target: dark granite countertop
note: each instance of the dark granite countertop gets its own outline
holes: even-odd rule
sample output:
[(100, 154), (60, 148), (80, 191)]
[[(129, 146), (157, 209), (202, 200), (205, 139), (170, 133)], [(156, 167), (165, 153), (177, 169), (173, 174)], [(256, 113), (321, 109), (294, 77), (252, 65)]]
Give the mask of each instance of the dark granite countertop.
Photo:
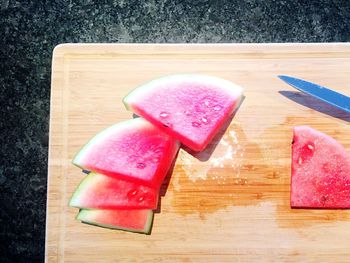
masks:
[(168, 0), (150, 1), (121, 0), (105, 1), (80, 0), (76, 1), (50, 0), (26, 1), (0, 0), (0, 42), (1, 128), (0, 205), (0, 262), (39, 262), (44, 260), (48, 137), (51, 61), (53, 47), (60, 43), (71, 42), (159, 42), (163, 43), (172, 42), (198, 43), (239, 42), (342, 42), (350, 41), (350, 1), (338, 0), (281, 1), (277, 0), (219, 0), (215, 1), (199, 0), (172, 1)]

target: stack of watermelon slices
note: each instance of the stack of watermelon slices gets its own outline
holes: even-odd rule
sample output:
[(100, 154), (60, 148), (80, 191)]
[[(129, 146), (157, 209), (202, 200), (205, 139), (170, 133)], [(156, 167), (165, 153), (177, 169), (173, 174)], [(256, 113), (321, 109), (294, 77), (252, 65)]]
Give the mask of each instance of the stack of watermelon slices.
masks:
[(171, 165), (179, 146), (178, 142), (140, 117), (113, 125), (98, 134), (84, 146), (74, 159), (73, 163), (84, 170), (91, 171), (81, 183), (70, 201), (70, 205), (82, 209), (79, 213), (77, 218), (83, 222), (114, 228), (112, 227), (138, 232), (149, 232), (153, 216), (152, 210), (157, 209), (159, 188)]
[(78, 153), (72, 163), (88, 173), (72, 196), (70, 205), (80, 209), (77, 219), (83, 222), (105, 227), (149, 234), (153, 219), (153, 211), (158, 208), (159, 191), (164, 179), (173, 163), (181, 143), (194, 151), (201, 151), (205, 148), (238, 106), (242, 95), (242, 88), (224, 79), (203, 75), (173, 75), (157, 79), (138, 87), (124, 98), (125, 107), (141, 117), (116, 124), (104, 130), (91, 139)]

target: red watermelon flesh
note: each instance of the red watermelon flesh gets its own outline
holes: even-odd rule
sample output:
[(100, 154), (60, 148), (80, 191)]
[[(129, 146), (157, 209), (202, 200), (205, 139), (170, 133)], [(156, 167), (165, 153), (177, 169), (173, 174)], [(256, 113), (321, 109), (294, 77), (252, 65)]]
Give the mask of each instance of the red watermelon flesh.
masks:
[(124, 230), (128, 231), (148, 234), (151, 228), (153, 219), (153, 210), (136, 209), (138, 210), (86, 210), (82, 209), (79, 213), (76, 218), (82, 222), (99, 226), (107, 228)]
[(73, 195), (70, 202), (70, 206), (79, 208), (98, 209), (156, 209), (158, 201), (158, 189), (153, 188), (129, 181), (114, 178), (98, 174), (91, 173), (85, 177)]
[(173, 75), (157, 79), (147, 83), (137, 88), (127, 95), (123, 100), (126, 108), (149, 121), (156, 126), (180, 141), (193, 150), (200, 151), (205, 148), (219, 130), (224, 123), (230, 116), (239, 103), (242, 95), (242, 88), (229, 81), (220, 78), (203, 75), (197, 75), (186, 74), (182, 75)]
[(318, 131), (306, 126), (299, 126), (294, 128), (294, 133), (292, 151), (292, 166), (291, 189), (291, 206), (301, 208), (350, 208), (350, 155), (342, 145), (332, 138)]
[(141, 118), (131, 119), (112, 126), (99, 133), (86, 144), (74, 158), (73, 163), (83, 169), (113, 177), (138, 183), (152, 187), (159, 188), (171, 165), (179, 147), (179, 143), (175, 140), (148, 122)]

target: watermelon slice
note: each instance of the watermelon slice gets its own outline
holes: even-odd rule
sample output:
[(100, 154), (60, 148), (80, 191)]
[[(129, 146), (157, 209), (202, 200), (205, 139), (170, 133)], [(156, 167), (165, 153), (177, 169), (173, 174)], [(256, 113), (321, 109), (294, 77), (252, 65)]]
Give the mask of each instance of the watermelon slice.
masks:
[(291, 189), (291, 206), (302, 208), (350, 208), (350, 154), (335, 140), (327, 135), (306, 126), (299, 126), (294, 128), (294, 133), (292, 151), (292, 166)]
[(157, 189), (141, 185), (140, 184), (110, 177), (99, 174), (91, 173), (85, 177), (73, 195), (70, 202), (70, 206), (81, 208), (96, 209), (151, 209), (156, 209), (158, 201), (158, 191)]
[(82, 169), (91, 171), (109, 176), (142, 184), (157, 188), (159, 188), (171, 165), (179, 147), (179, 143), (175, 140), (152, 125), (148, 122), (141, 118), (131, 119), (112, 126), (99, 133), (88, 142), (74, 158), (73, 163)]
[(135, 89), (124, 98), (123, 101), (127, 109), (146, 119), (156, 126), (180, 141), (193, 150), (200, 151), (204, 149), (215, 135), (224, 123), (230, 116), (239, 103), (242, 93), (242, 88), (226, 80), (212, 76), (184, 74), (185, 75), (173, 75), (157, 79), (147, 83)]
[(82, 222), (103, 227), (112, 229), (116, 229), (128, 231), (148, 234), (151, 228), (153, 220), (153, 210), (145, 210), (141, 209), (137, 210), (86, 210), (82, 209), (78, 214), (76, 218)]

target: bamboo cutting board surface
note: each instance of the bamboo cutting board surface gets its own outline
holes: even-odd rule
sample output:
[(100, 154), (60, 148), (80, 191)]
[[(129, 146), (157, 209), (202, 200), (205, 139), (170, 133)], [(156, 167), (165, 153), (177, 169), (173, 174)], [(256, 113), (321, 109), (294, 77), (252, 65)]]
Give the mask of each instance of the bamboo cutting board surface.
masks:
[[(350, 212), (346, 210), (322, 210), (290, 209), (289, 198), (292, 127), (296, 125), (308, 125), (332, 136), (350, 150), (350, 116), (305, 95), (300, 94), (275, 77), (280, 74), (292, 75), (330, 87), (350, 96), (350, 44), (188, 44), (97, 44), (93, 45), (67, 44), (56, 47), (53, 53), (47, 211), (46, 262), (282, 262), (348, 262), (350, 258)], [(181, 149), (164, 195), (161, 200), (161, 212), (156, 214), (151, 235), (146, 235), (110, 230), (83, 224), (74, 219), (78, 210), (67, 205), (72, 194), (85, 174), (71, 164), (74, 154), (97, 132), (115, 123), (132, 118), (132, 113), (125, 110), (121, 100), (133, 88), (149, 80), (172, 73), (203, 73), (228, 79), (243, 87), (245, 98), (232, 121), (212, 143), (206, 151), (194, 156)]]

